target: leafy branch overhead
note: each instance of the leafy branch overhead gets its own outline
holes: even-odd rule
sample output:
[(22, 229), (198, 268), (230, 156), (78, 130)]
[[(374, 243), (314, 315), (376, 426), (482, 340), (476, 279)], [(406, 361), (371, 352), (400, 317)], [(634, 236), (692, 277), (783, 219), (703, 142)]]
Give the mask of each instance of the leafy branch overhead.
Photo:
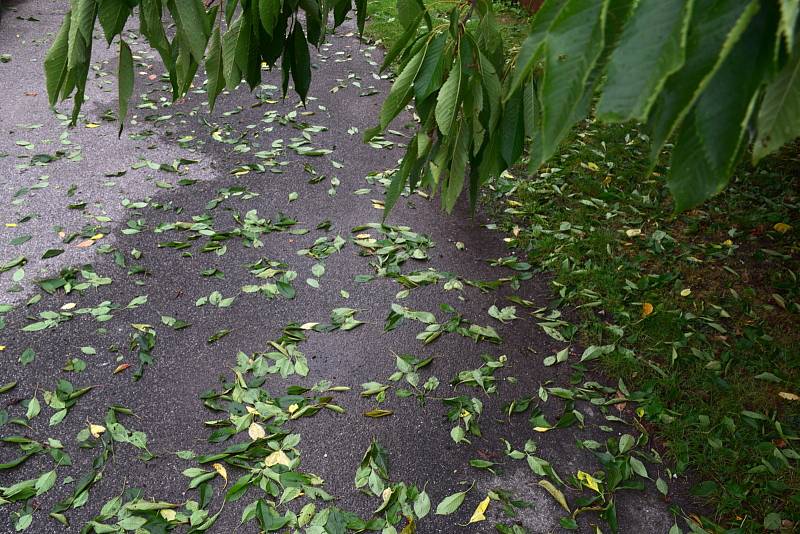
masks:
[[(678, 211), (694, 207), (724, 189), (744, 153), (751, 147), (754, 163), (800, 136), (800, 56), (797, 35), (799, 0), (546, 0), (531, 22), (527, 38), (514, 54), (505, 48), (490, 0), (451, 1), (444, 13), (420, 0), (398, 0), (398, 17), (405, 30), (387, 54), (382, 68), (397, 64), (397, 76), (377, 118), (378, 125), (364, 135), (368, 140), (384, 130), (412, 103), (419, 125), (387, 193), (385, 208), (389, 212), (406, 186), (440, 191), (443, 207), (450, 212), (466, 188), (473, 206), (481, 185), (524, 160), (533, 172), (553, 157), (575, 124), (592, 114), (609, 123), (636, 121), (646, 124), (651, 144), (651, 169), (667, 147), (671, 158), (667, 181)], [(206, 65), (206, 90), (212, 107), (219, 93), (244, 81), (253, 89), (261, 83), (261, 63), (282, 68), (284, 94), (291, 82), (304, 102), (312, 79), (309, 48), (323, 42), (332, 11), (334, 27), (341, 25), (353, 8), (353, 0), (229, 0), (206, 7), (201, 0), (71, 0), (71, 7), (44, 63), (51, 104), (74, 97), (73, 123), (82, 104), (91, 57), (92, 31), (98, 19), (109, 44), (120, 35), (119, 92), (121, 120), (133, 91), (133, 59), (121, 31), (137, 6), (141, 33), (159, 53), (169, 73), (174, 99), (187, 94), (200, 63)], [(366, 0), (355, 0), (357, 24), (361, 31), (366, 17)], [(170, 40), (163, 17), (167, 11), (176, 27)]]

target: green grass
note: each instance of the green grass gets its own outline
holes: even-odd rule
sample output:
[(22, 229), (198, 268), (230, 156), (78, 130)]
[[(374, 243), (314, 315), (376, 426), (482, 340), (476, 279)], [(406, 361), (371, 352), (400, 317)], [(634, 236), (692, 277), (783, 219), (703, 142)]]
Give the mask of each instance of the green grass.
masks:
[(542, 173), (531, 178), (523, 167), (515, 175), (496, 181), (490, 204), (504, 229), (517, 234), (509, 244), (541, 269), (555, 274), (556, 304), (578, 308), (580, 344), (616, 344), (617, 350), (603, 359), (600, 367), (610, 376), (619, 376), (639, 401), (642, 419), (652, 426), (657, 446), (663, 447), (676, 472), (698, 477), (691, 494), (715, 512), (704, 520), (708, 530), (739, 528), (757, 532), (779, 520), (800, 521), (800, 478), (797, 474), (797, 437), (800, 432), (800, 402), (779, 396), (800, 392), (800, 289), (797, 232), (800, 227), (800, 186), (795, 178), (800, 170), (796, 147), (754, 169), (743, 165), (730, 188), (703, 207), (674, 217), (661, 166), (648, 178), (647, 142), (635, 129), (586, 123)]

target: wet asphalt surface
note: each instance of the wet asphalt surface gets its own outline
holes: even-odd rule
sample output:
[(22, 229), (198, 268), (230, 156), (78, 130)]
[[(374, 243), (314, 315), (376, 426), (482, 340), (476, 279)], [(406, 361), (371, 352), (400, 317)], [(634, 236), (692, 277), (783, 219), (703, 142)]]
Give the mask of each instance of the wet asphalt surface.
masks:
[[(32, 532), (75, 532), (111, 498), (127, 487), (141, 487), (148, 498), (176, 502), (196, 497), (181, 472), (195, 464), (174, 456), (176, 450), (216, 451), (204, 422), (219, 416), (203, 408), (199, 395), (230, 377), (237, 353), (262, 352), (289, 322), (326, 321), (332, 308), (356, 307), (364, 325), (349, 332), (315, 333), (300, 347), (309, 359), (309, 376), (270, 377), (264, 387), (277, 396), (291, 385), (311, 386), (322, 379), (354, 389), (334, 395), (346, 414), (327, 411), (286, 424), (301, 436), (302, 470), (320, 475), (339, 506), (368, 518), (379, 502), (357, 491), (352, 481), (361, 456), (374, 437), (389, 451), (391, 479), (426, 486), (433, 503), (476, 480), (462, 508), (452, 516), (430, 515), (417, 526), (420, 533), (495, 532), (494, 523), (512, 523), (492, 504), (485, 522), (462, 527), (488, 490), (500, 487), (533, 504), (516, 519), (532, 532), (558, 532), (563, 510), (539, 485), (524, 461), (506, 459), (501, 437), (520, 449), (528, 438), (562, 476), (600, 468), (592, 455), (575, 447), (576, 439), (604, 439), (633, 429), (616, 423), (610, 433), (598, 427), (609, 424), (595, 407), (579, 402), (587, 425), (543, 433), (534, 432), (525, 415), (505, 417), (500, 407), (511, 400), (535, 396), (541, 384), (568, 385), (572, 369), (566, 364), (545, 368), (540, 361), (565, 346), (545, 335), (519, 306), (520, 319), (504, 325), (486, 315), (490, 305), (508, 306), (507, 296), (516, 295), (546, 307), (552, 293), (545, 278), (524, 281), (519, 289), (443, 291), (441, 284), (413, 289), (402, 305), (445, 317), (439, 305), (449, 303), (471, 322), (495, 327), (504, 340), (499, 346), (449, 334), (427, 346), (415, 338), (425, 325), (411, 320), (385, 334), (383, 324), (400, 286), (389, 278), (356, 283), (355, 276), (373, 273), (369, 262), (351, 242), (323, 261), (326, 270), (318, 289), (305, 284), (315, 260), (296, 254), (322, 235), (352, 237), (352, 227), (382, 220), (371, 200), (383, 198), (383, 187), (367, 183), (365, 176), (394, 167), (402, 151), (363, 145), (360, 133), (371, 126), (390, 83), (376, 74), (381, 52), (341, 29), (316, 56), (311, 99), (306, 108), (270, 89), (255, 95), (244, 88), (222, 96), (213, 115), (197, 90), (172, 107), (160, 78), (162, 71), (151, 50), (130, 34), (138, 73), (130, 121), (120, 140), (104, 113), (115, 108), (114, 53), (98, 38), (84, 119), (72, 130), (48, 109), (41, 62), (64, 12), (60, 1), (8, 2), (0, 28), (0, 53), (11, 54), (11, 61), (0, 64), (0, 244), (0, 265), (21, 255), (27, 259), (22, 280), (14, 281), (15, 268), (0, 275), (0, 303), (13, 304), (0, 335), (0, 384), (17, 381), (17, 387), (0, 398), (3, 409), (16, 418), (25, 412), (20, 401), (53, 389), (61, 378), (77, 387), (94, 386), (57, 426), (48, 426), (49, 407), (27, 427), (0, 425), (0, 436), (23, 435), (38, 440), (61, 439), (74, 463), (59, 469), (57, 486), (36, 500)], [(463, 205), (453, 217), (443, 217), (437, 203), (415, 195), (401, 200), (387, 222), (429, 235), (435, 243), (428, 262), (409, 261), (402, 270), (433, 268), (473, 280), (494, 280), (512, 275), (511, 270), (490, 266), (487, 260), (509, 255), (500, 233), (487, 229), (482, 215), (471, 217)], [(434, 399), (424, 404), (390, 394), (381, 406), (395, 413), (379, 420), (362, 416), (377, 404), (358, 395), (362, 382), (386, 380), (395, 370), (395, 353), (435, 358), (422, 376), (436, 375), (442, 383), (434, 396), (469, 395), (483, 400), (482, 435), (467, 446), (453, 443), (444, 405)], [(49, 508), (72, 491), (63, 477), (81, 478), (95, 453), (76, 448), (75, 435), (89, 423), (101, 422), (110, 405), (129, 407), (137, 415), (124, 421), (129, 428), (146, 432), (155, 460), (141, 462), (134, 448), (119, 446), (84, 506), (66, 513), (72, 525), (69, 529), (46, 517)], [(233, 214), (253, 210), (270, 219), (282, 212), (310, 231), (303, 236), (280, 231), (263, 236), (263, 248), (247, 248), (237, 239), (228, 241), (225, 255), (201, 252), (202, 238), (183, 251), (158, 245), (187, 238), (185, 232), (153, 233), (156, 227), (211, 212), (216, 230), (234, 228)], [(668, 507), (649, 482), (645, 492), (620, 492), (617, 502), (620, 532), (666, 532), (674, 521)], [(242, 286), (255, 282), (244, 266), (263, 257), (282, 260), (298, 273), (294, 300), (239, 293)], [(297, 121), (328, 128), (312, 135), (312, 146), (334, 150), (324, 157), (304, 157), (283, 149), (281, 172), (231, 174), (238, 165), (263, 162), (252, 154), (301, 136)], [(50, 296), (39, 291), (34, 281), (70, 266), (89, 264), (113, 283), (94, 289)], [(105, 300), (121, 305), (108, 323), (81, 316), (41, 332), (21, 332), (38, 313), (67, 305), (94, 306)], [(478, 368), (481, 354), (507, 355), (508, 365), (501, 370), (498, 396), (448, 384), (461, 370)], [(132, 323), (154, 324), (158, 335), (152, 363), (136, 383), (131, 369), (112, 375), (119, 363), (137, 363), (127, 346)], [(239, 525), (242, 508), (257, 497), (253, 492), (225, 508), (211, 532), (258, 532), (255, 523)], [(16, 469), (0, 471), (0, 488), (53, 468), (51, 458), (40, 455)], [(208, 212), (205, 206), (222, 188), (241, 186), (259, 195), (249, 199), (230, 198)], [(231, 308), (195, 307), (195, 300), (216, 290), (236, 298)], [(176, 173), (135, 167), (143, 158), (157, 164), (189, 159)], [(468, 466), (475, 457), (503, 463), (497, 476)], [(11, 515), (19, 505), (0, 506), (0, 532), (13, 532)], [(553, 397), (541, 406), (550, 421), (558, 419), (564, 404)], [(161, 324), (161, 314), (192, 323), (178, 332)], [(66, 361), (78, 356), (88, 364), (82, 373), (62, 371)], [(35, 361), (23, 367), (17, 360), (27, 347), (36, 351)], [(123, 309), (132, 298), (147, 294), (148, 303), (135, 309)], [(124, 253), (126, 266), (120, 268), (103, 245)], [(581, 531), (590, 531), (602, 521), (582, 515)], [(17, 451), (0, 445), (0, 463), (14, 457)], [(232, 332), (212, 345), (206, 339), (223, 328)], [(48, 249), (65, 249), (63, 254), (47, 260), (38, 259)], [(313, 185), (306, 164), (327, 178)], [(125, 208), (123, 200), (148, 202), (146, 208)], [(295, 122), (264, 121), (296, 112)], [(213, 267), (225, 273), (223, 279), (200, 274)], [(103, 233), (92, 246), (78, 247), (86, 237)], [(663, 466), (648, 465), (651, 476), (665, 476)], [(279, 73), (267, 74), (265, 82), (279, 86)], [(74, 232), (86, 234), (65, 245), (62, 238)], [(332, 197), (328, 192), (333, 175), (341, 181)], [(142, 231), (122, 233), (139, 219)], [(8, 243), (27, 234), (31, 239), (17, 246)], [(394, 129), (408, 135), (408, 124), (397, 123)], [(179, 179), (197, 180), (192, 186), (175, 185)], [(401, 144), (406, 138), (389, 134), (387, 139)], [(94, 356), (80, 353), (87, 346), (96, 348)], [(331, 221), (328, 230), (315, 229), (322, 221)], [(37, 292), (44, 298), (26, 306)], [(245, 142), (250, 152), (233, 149)], [(219, 142), (242, 135), (237, 143)]]

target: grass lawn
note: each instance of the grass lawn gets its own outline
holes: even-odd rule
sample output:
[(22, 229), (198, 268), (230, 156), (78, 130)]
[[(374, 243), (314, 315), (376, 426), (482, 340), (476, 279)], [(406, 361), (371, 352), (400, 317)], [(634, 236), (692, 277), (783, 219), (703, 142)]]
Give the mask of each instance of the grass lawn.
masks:
[[(614, 350), (598, 359), (573, 366), (577, 384), (588, 366), (598, 365), (605, 375), (620, 379), (619, 390), (637, 401), (639, 418), (678, 474), (693, 473), (692, 495), (711, 512), (702, 519), (705, 529), (722, 532), (789, 531), (800, 521), (800, 477), (795, 470), (800, 429), (800, 251), (800, 159), (797, 145), (753, 168), (743, 163), (730, 187), (712, 201), (690, 212), (675, 215), (664, 180), (666, 159), (651, 172), (648, 162), (649, 143), (645, 134), (632, 126), (606, 126), (586, 121), (544, 170), (534, 174), (522, 167), (494, 182), (486, 202), (515, 253), (552, 275), (555, 303), (573, 311), (577, 322), (575, 341), (588, 345), (614, 346)], [(367, 35), (389, 47), (399, 35), (394, 0), (371, 0)], [(507, 46), (518, 44), (528, 22), (516, 7), (498, 3), (498, 18), (504, 23)]]

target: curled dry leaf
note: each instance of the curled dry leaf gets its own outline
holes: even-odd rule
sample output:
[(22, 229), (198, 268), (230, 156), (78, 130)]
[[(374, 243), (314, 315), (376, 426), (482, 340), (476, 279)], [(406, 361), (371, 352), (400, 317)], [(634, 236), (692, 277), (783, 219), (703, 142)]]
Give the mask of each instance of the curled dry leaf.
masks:
[(99, 438), (106, 430), (105, 426), (94, 424), (90, 424), (89, 426), (90, 434), (95, 438)]
[(113, 374), (118, 374), (127, 369), (132, 365), (128, 363), (123, 363), (119, 365), (114, 369)]

